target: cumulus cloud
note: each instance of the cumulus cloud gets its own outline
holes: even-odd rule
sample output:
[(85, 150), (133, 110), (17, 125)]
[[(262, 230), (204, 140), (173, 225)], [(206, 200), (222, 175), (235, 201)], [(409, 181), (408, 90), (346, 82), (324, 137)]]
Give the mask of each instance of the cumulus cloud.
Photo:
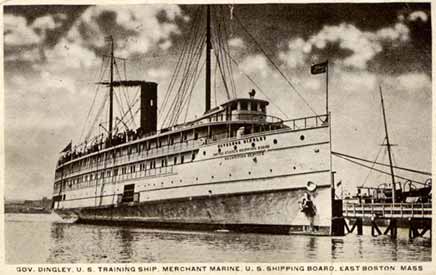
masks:
[[(76, 21), (73, 27), (68, 34), (68, 38), (75, 40), (80, 40), (80, 44), (90, 48), (100, 48), (104, 46), (104, 37), (113, 33), (109, 33), (114, 30), (118, 33), (114, 37), (116, 45), (116, 54), (122, 56), (126, 57), (133, 54), (142, 54), (147, 52), (155, 47), (166, 50), (172, 46), (171, 35), (181, 34), (175, 20), (179, 17), (183, 20), (186, 20), (179, 6), (175, 5), (151, 5), (146, 8), (131, 5), (126, 6), (95, 6), (88, 9), (83, 13), (80, 19)], [(163, 14), (166, 19), (163, 21), (158, 18)]]
[(34, 29), (30, 26), (28, 26), (27, 21), (24, 17), (7, 14), (5, 14), (3, 19), (4, 23), (4, 40), (5, 46), (20, 46), (37, 44), (41, 41), (41, 37), (37, 35)]
[(428, 18), (428, 15), (423, 11), (414, 11), (408, 16), (408, 20), (410, 21), (414, 21), (421, 20), (423, 22), (427, 22)]
[(397, 46), (409, 40), (409, 29), (403, 22), (397, 22), (395, 25), (377, 30), (375, 32), (363, 31), (352, 24), (344, 23), (337, 25), (329, 26), (325, 26), (317, 33), (311, 36), (306, 41), (302, 38), (295, 38), (289, 41), (287, 49), (279, 53), (279, 59), (289, 67), (294, 68), (306, 64), (311, 54), (316, 50), (320, 51), (325, 50), (328, 45), (336, 45), (341, 49), (351, 53), (337, 62), (345, 66), (360, 69), (366, 69), (368, 62), (374, 58), (375, 56), (383, 51), (384, 43), (388, 43), (393, 46)]
[(301, 38), (297, 38), (289, 41), (288, 46), (288, 48), (286, 52), (280, 52), (278, 56), (280, 60), (284, 61), (285, 64), (290, 68), (296, 68), (297, 66), (301, 66), (305, 64), (306, 54), (310, 52), (311, 48), (311, 45)]
[(228, 41), (228, 45), (233, 48), (240, 49), (245, 49), (246, 47), (245, 43), (244, 42), (241, 38), (237, 37), (233, 38)]
[(239, 68), (243, 71), (248, 74), (253, 73), (255, 74), (259, 73), (262, 77), (266, 77), (269, 73), (270, 69), (268, 65), (268, 63), (265, 57), (261, 55), (252, 55), (245, 57), (245, 59), (239, 64)]
[(24, 17), (6, 14), (4, 19), (5, 25), (4, 37), (7, 50), (5, 60), (9, 62), (28, 61), (37, 63), (32, 67), (38, 70), (48, 70), (52, 72), (60, 70), (85, 68), (91, 66), (95, 63), (98, 53), (106, 46), (105, 36), (113, 34), (117, 56), (126, 57), (135, 54), (143, 54), (152, 49), (168, 50), (172, 46), (171, 35), (179, 35), (180, 31), (176, 23), (177, 18), (187, 21), (188, 17), (183, 15), (179, 5), (151, 5), (146, 8), (130, 5), (127, 6), (96, 6), (90, 7), (76, 19), (67, 33), (53, 46), (46, 45), (45, 41), (48, 31), (61, 27), (66, 18), (64, 14), (47, 15), (36, 18), (30, 26)]

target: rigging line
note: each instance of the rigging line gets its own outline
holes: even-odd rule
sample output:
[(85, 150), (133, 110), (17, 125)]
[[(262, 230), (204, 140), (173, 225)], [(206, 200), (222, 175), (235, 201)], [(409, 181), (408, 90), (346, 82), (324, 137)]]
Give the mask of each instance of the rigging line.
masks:
[[(140, 100), (138, 97), (129, 108), (126, 112), (123, 113), (121, 117), (120, 117), (118, 122), (116, 122), (115, 126), (118, 126), (121, 121), (124, 121), (124, 118), (131, 112), (131, 108), (132, 110)], [(130, 119), (129, 122), (132, 121), (132, 117), (134, 120), (134, 115), (135, 115), (137, 114), (135, 112), (134, 114)], [(128, 124), (127, 120), (125, 123)], [(139, 107), (140, 109), (140, 106)]]
[[(234, 76), (232, 65), (232, 63), (227, 57), (224, 53), (223, 56), (225, 58), (225, 62), (227, 66), (228, 71), (229, 71), (231, 87), (232, 91), (233, 97), (236, 98), (236, 88), (235, 81), (233, 76)], [(220, 8), (221, 16), (220, 16), (223, 26), (224, 34), (225, 38), (223, 38), (227, 41), (230, 39), (230, 38), (227, 27), (226, 20), (224, 20), (224, 15), (225, 13), (224, 8), (222, 5)], [(229, 46), (227, 42), (225, 42), (224, 44), (223, 42), (224, 47), (228, 52), (229, 50)]]
[[(182, 43), (183, 46), (176, 63), (175, 69), (172, 75), (166, 91), (164, 99), (162, 105), (162, 107), (159, 112), (159, 118), (162, 114), (162, 112), (166, 107), (168, 100), (169, 100), (172, 89), (175, 84), (177, 75), (183, 62), (184, 54), (183, 54), (185, 51), (187, 47), (188, 43), (187, 39), (184, 39), (184, 43)], [(200, 7), (197, 7), (194, 13), (194, 18), (193, 23), (191, 26), (189, 34), (192, 35), (194, 27), (200, 25), (194, 23), (197, 22), (200, 12), (199, 14)]]
[[(223, 83), (226, 93), (228, 101), (231, 98), (230, 95), (229, 89), (228, 88), (226, 79), (225, 72), (221, 67), (221, 62), (224, 62), (224, 60), (221, 60), (220, 56), (218, 51), (215, 51), (218, 67), (219, 68)], [(222, 41), (218, 38), (215, 39), (219, 42), (214, 41), (216, 42), (214, 43), (218, 43), (218, 48), (221, 52), (223, 47), (221, 43)], [(218, 37), (217, 33), (215, 36)], [(219, 27), (220, 28), (221, 28), (220, 24)]]
[[(419, 171), (419, 170), (402, 167), (396, 166), (393, 165), (393, 167), (397, 169), (415, 173), (420, 174), (432, 176), (432, 173), (424, 171)], [(366, 162), (373, 162), (362, 158), (361, 158), (349, 155), (336, 152), (332, 152), (333, 155), (336, 155), (350, 158)], [(384, 163), (376, 162), (373, 163), (383, 166), (388, 167), (389, 167), (389, 165)]]
[[(100, 87), (98, 84), (95, 89), (94, 97), (89, 109), (85, 120), (83, 126), (80, 137), (80, 139), (81, 141), (86, 128), (86, 124), (88, 123), (90, 116), (91, 113), (93, 109), (97, 95), (98, 95), (98, 91)], [(100, 73), (99, 82), (101, 82), (105, 72), (107, 68), (104, 70), (103, 70), (105, 67), (104, 61), (104, 57), (102, 57), (102, 62), (100, 68), (100, 72), (104, 72), (102, 73)]]
[[(127, 92), (127, 88), (124, 90), (123, 88), (123, 93), (122, 93), (124, 96), (126, 102), (129, 109), (130, 110), (131, 110), (130, 105), (134, 102), (129, 102), (128, 98), (126, 94)], [(116, 70), (117, 73), (120, 79), (121, 79), (121, 75), (119, 71), (117, 63), (114, 61), (115, 66)], [(134, 118), (133, 113), (130, 112), (131, 115), (133, 120), (133, 125), (135, 129), (136, 127), (136, 123), (134, 122)], [(124, 112), (122, 108), (121, 106), (122, 113), (123, 112)]]
[[(171, 126), (172, 125), (176, 124), (179, 120), (184, 108), (186, 107), (186, 112), (188, 112), (188, 106), (190, 105), (186, 106), (186, 105), (190, 100), (193, 91), (196, 85), (195, 85), (198, 79), (201, 70), (198, 69), (200, 61), (201, 55), (200, 58), (196, 59), (196, 63), (193, 65), (195, 66), (190, 75), (189, 82), (187, 85), (187, 88), (183, 96), (183, 99), (186, 99), (180, 102), (180, 106), (178, 109), (171, 122)], [(188, 93), (188, 95), (185, 94)]]
[(173, 102), (172, 106), (175, 111), (172, 115), (169, 122), (170, 125), (174, 124), (174, 120), (178, 115), (182, 100), (186, 94), (187, 90), (188, 90), (193, 77), (194, 77), (196, 72), (193, 72), (193, 69), (197, 70), (198, 63), (201, 56), (201, 52), (203, 48), (202, 46), (206, 35), (204, 35), (204, 39), (199, 40), (198, 45), (196, 45), (197, 49), (191, 52), (190, 56), (190, 60), (188, 64), (186, 64), (184, 72), (184, 76), (182, 80), (178, 89), (178, 95)]
[[(166, 114), (164, 119), (162, 123), (162, 127), (165, 125), (168, 120), (172, 121), (172, 115), (170, 115), (170, 111), (171, 109), (175, 109), (178, 103), (177, 103), (180, 99), (181, 90), (186, 80), (186, 76), (189, 71), (189, 67), (193, 59), (188, 57), (191, 55), (193, 50), (191, 49), (195, 47), (194, 37), (195, 38), (196, 37), (198, 33), (198, 29), (192, 29), (191, 36), (190, 35), (191, 38), (188, 44), (188, 47), (182, 52), (181, 59), (183, 63), (180, 67), (181, 71), (177, 72), (182, 74), (182, 77), (180, 81), (179, 87), (176, 92), (176, 90), (173, 91), (175, 92), (174, 99), (169, 106), (169, 110)], [(194, 26), (198, 27), (199, 24), (195, 24)], [(183, 62), (186, 59), (188, 63)]]
[[(139, 106), (134, 113), (135, 116), (140, 110), (141, 109), (140, 106)], [(126, 124), (130, 123), (132, 121), (130, 117), (130, 120), (126, 121)]]
[(215, 64), (214, 77), (214, 91), (213, 89), (214, 95), (214, 106), (217, 106), (217, 78), (218, 68), (217, 64)]
[[(200, 61), (200, 58), (198, 58), (194, 66), (194, 70), (190, 73), (189, 82), (187, 85), (187, 88), (184, 94), (182, 99), (186, 99), (180, 101), (180, 106), (170, 122), (170, 125), (174, 125), (178, 122), (180, 117), (187, 102), (190, 101), (190, 98), (195, 87), (196, 80), (198, 80), (199, 75), (201, 71), (202, 70), (198, 70)], [(186, 107), (186, 112), (188, 112), (188, 107)], [(185, 94), (188, 93), (188, 95)]]
[[(224, 74), (222, 67), (221, 69), (221, 65), (220, 62), (217, 62), (221, 77), (222, 77), (224, 87), (226, 92), (227, 98), (229, 100), (231, 98), (230, 95), (226, 80), (225, 79), (225, 72)], [(218, 60), (218, 55), (216, 52), (216, 56)]]
[[(363, 164), (356, 161), (354, 161), (345, 157), (337, 155), (334, 156), (341, 158), (350, 162), (357, 165), (370, 169), (372, 168), (371, 167)], [(427, 185), (425, 183), (417, 181), (404, 177), (400, 176), (396, 174), (395, 177), (401, 179), (406, 180), (423, 185)], [(373, 170), (379, 172), (386, 175), (390, 175), (390, 173), (379, 169), (373, 168), (372, 169)]]
[(287, 114), (283, 111), (281, 110), (279, 106), (272, 101), (262, 89), (254, 80), (252, 77), (251, 77), (246, 73), (240, 69), (239, 70), (239, 65), (235, 59), (227, 52), (226, 53), (234, 64), (236, 64), (236, 66), (241, 73), (251, 81), (260, 92), (264, 95), (266, 99), (280, 111), (285, 117), (287, 119), (289, 118)]
[[(201, 70), (198, 70), (195, 79), (195, 83), (192, 87), (189, 93), (188, 99), (187, 101), (187, 105), (185, 102), (186, 110), (185, 115), (183, 123), (185, 123), (187, 118), (187, 115), (189, 110), (188, 106), (189, 107), (193, 92), (194, 89), (197, 83), (201, 73)], [(200, 67), (203, 67), (206, 61), (205, 59)], [(216, 97), (216, 92), (215, 95)]]
[[(173, 75), (174, 80), (170, 88), (175, 90), (172, 91), (175, 93), (174, 98), (175, 98), (171, 105), (174, 105), (179, 99), (179, 94), (185, 78), (184, 76), (187, 74), (187, 69), (189, 72), (189, 62), (193, 60), (189, 57), (192, 56), (193, 49), (197, 46), (194, 44), (198, 41), (199, 29), (201, 24), (198, 24), (198, 20), (201, 20), (201, 14), (198, 9), (195, 19), (191, 27), (189, 39), (186, 41), (185, 39), (183, 50), (179, 59), (180, 65), (177, 71)], [(182, 75), (178, 90), (174, 89), (176, 84), (176, 78), (178, 75)], [(169, 95), (171, 93), (166, 93)]]
[(103, 101), (98, 110), (93, 122), (92, 123), (90, 129), (85, 138), (85, 140), (88, 140), (92, 132), (92, 130), (95, 126), (96, 123), (100, 117), (101, 114), (104, 108), (109, 97), (109, 94), (105, 94), (104, 100)]
[(311, 111), (316, 115), (318, 115), (315, 111), (305, 99), (298, 91), (294, 85), (292, 83), (284, 74), (274, 62), (267, 54), (253, 36), (248, 31), (245, 27), (240, 20), (238, 16), (234, 15), (234, 16), (239, 24), (242, 28), (255, 43), (261, 51), (273, 66), (286, 81), (294, 91)]
[[(376, 156), (375, 160), (372, 162), (371, 169), (374, 168), (375, 165), (380, 153), (381, 153), (381, 152), (383, 148), (381, 145)], [(365, 186), (366, 183), (372, 170), (369, 170), (368, 173), (361, 186)], [(386, 139), (385, 137), (382, 142), (382, 145)]]

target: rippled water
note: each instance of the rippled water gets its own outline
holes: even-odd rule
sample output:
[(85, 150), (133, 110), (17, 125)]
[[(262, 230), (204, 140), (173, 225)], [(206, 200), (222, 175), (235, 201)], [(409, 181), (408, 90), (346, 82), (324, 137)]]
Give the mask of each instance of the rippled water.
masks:
[(412, 241), (408, 241), (408, 230), (399, 228), (398, 240), (391, 240), (388, 236), (370, 237), (370, 228), (364, 228), (364, 236), (350, 234), (344, 237), (325, 237), (274, 235), (206, 232), (154, 230), (135, 227), (116, 227), (61, 223), (59, 218), (54, 215), (20, 214), (7, 214), (5, 224), (6, 250), (6, 262), (10, 264), (29, 263), (100, 263), (141, 262), (145, 263), (170, 262), (174, 263), (187, 262), (329, 262), (374, 262), (397, 261), (405, 262), (418, 261), (431, 261), (431, 243), (429, 239), (421, 238)]

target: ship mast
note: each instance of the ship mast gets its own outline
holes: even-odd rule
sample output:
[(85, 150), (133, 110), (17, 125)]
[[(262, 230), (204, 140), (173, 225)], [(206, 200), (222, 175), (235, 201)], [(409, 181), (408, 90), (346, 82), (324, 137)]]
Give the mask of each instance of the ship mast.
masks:
[(392, 183), (392, 202), (395, 203), (395, 195), (396, 189), (395, 182), (395, 178), (392, 160), (391, 147), (392, 145), (390, 144), (388, 132), (386, 116), (385, 111), (384, 102), (383, 98), (382, 89), (380, 85), (379, 88), (381, 99), (382, 109), (383, 113), (384, 125), (386, 137), (386, 144), (388, 152), (389, 160), (390, 171)]
[(210, 7), (211, 6), (207, 5), (207, 16), (206, 23), (207, 27), (206, 34), (206, 69), (205, 90), (205, 112), (208, 112), (210, 109), (211, 85), (211, 52), (212, 48), (211, 41), (211, 29), (210, 31), (211, 25), (210, 11)]
[(113, 75), (114, 55), (114, 47), (113, 38), (114, 37), (110, 36), (106, 39), (111, 43), (110, 62), (110, 73), (109, 94), (109, 129), (108, 133), (109, 137), (109, 145), (113, 144), (112, 143), (113, 122)]

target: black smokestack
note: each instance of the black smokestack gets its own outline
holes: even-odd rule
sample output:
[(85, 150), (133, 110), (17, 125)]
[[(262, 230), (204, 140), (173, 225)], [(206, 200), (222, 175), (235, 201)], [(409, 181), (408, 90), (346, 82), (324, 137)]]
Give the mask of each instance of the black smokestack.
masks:
[(141, 96), (140, 101), (141, 106), (140, 115), (140, 126), (144, 134), (157, 131), (157, 83), (151, 82), (141, 82)]

